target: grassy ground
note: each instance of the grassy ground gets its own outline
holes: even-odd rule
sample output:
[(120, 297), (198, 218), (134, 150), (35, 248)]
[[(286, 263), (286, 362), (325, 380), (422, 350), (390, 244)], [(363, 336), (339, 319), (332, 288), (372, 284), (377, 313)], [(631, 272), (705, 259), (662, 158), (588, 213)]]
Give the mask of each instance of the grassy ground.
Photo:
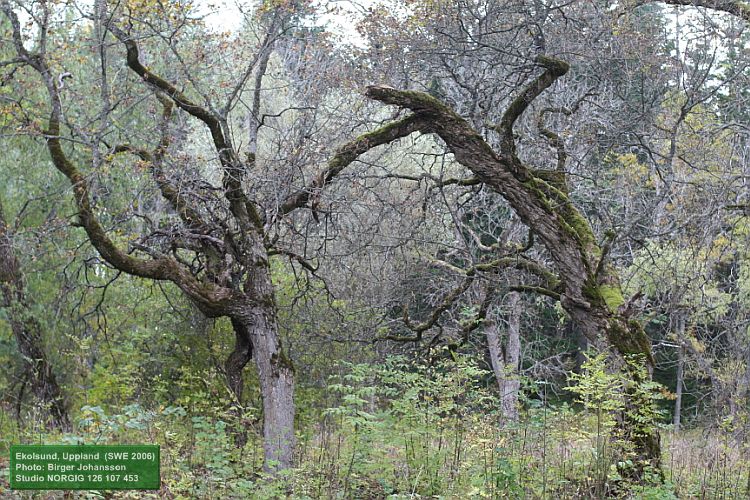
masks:
[(12, 443), (72, 443), (75, 438), (90, 443), (156, 443), (162, 445), (162, 488), (157, 492), (77, 492), (65, 498), (395, 498), (602, 498), (607, 497), (660, 499), (677, 498), (724, 499), (750, 498), (750, 467), (746, 447), (728, 434), (697, 429), (677, 433), (663, 432), (665, 482), (642, 485), (629, 484), (619, 479), (610, 441), (597, 434), (596, 418), (566, 409), (543, 409), (529, 413), (520, 424), (501, 426), (491, 416), (472, 417), (434, 413), (397, 419), (385, 414), (370, 414), (363, 423), (344, 418), (327, 417), (300, 435), (298, 467), (281, 480), (271, 481), (260, 474), (260, 448), (256, 435), (242, 451), (234, 448), (229, 427), (221, 420), (188, 415), (145, 412), (139, 415), (104, 415), (97, 424), (74, 436), (47, 435), (10, 429), (6, 418), (0, 443), (0, 498), (63, 498), (62, 492), (22, 493), (9, 491), (7, 446)]

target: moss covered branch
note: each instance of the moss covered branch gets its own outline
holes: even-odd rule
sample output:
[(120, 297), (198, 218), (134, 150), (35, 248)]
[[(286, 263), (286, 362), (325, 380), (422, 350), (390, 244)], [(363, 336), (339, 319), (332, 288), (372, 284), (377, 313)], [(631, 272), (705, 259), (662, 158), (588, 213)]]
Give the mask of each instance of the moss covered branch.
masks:
[(418, 114), (414, 114), (398, 121), (390, 123), (375, 130), (361, 135), (338, 149), (329, 162), (326, 168), (320, 172), (310, 184), (290, 195), (281, 205), (279, 209), (280, 214), (286, 214), (298, 208), (306, 206), (318, 196), (326, 184), (330, 182), (361, 155), (374, 148), (407, 136), (425, 127), (427, 123), (424, 118)]

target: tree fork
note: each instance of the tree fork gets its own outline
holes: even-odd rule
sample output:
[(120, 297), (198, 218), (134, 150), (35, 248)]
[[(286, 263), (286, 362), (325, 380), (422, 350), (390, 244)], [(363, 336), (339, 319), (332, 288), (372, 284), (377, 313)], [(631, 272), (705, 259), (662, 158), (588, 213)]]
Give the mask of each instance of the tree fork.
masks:
[(233, 396), (230, 412), (236, 420), (232, 426), (236, 445), (240, 447), (244, 446), (247, 442), (247, 431), (243, 426), (244, 413), (243, 398), (244, 387), (243, 374), (244, 368), (252, 358), (252, 345), (247, 327), (240, 321), (233, 319), (231, 321), (235, 335), (235, 343), (234, 348), (228, 357), (225, 363), (225, 373), (227, 380), (227, 384)]

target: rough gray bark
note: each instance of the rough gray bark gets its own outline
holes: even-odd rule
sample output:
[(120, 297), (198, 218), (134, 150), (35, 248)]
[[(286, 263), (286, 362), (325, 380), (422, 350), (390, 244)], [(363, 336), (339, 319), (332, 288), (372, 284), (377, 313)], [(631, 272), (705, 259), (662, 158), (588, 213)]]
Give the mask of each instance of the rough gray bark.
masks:
[(26, 292), (24, 276), (14, 250), (11, 232), (6, 220), (1, 199), (0, 202), (0, 306), (7, 309), (11, 329), (23, 359), (24, 369), (31, 382), (31, 388), (34, 395), (44, 408), (43, 412), (48, 414), (51, 424), (58, 429), (68, 431), (71, 427), (67, 406), (63, 393), (46, 355), (43, 344), (42, 328), (32, 309), (33, 302)]
[(294, 408), (293, 394), (294, 390), (294, 368), (281, 349), (276, 325), (275, 310), (268, 308), (254, 308), (249, 311), (249, 316), (245, 320), (250, 331), (263, 400), (264, 453), (266, 470), (273, 472), (291, 467), (295, 442), (294, 429), (294, 411), (289, 410)]
[(491, 365), (501, 398), (504, 393), (504, 386), (505, 378), (503, 356), (497, 322), (493, 320), (485, 320), (485, 334), (488, 344), (488, 348)]
[(504, 419), (511, 422), (518, 420), (518, 398), (520, 383), (518, 371), (520, 359), (520, 325), (521, 311), (519, 307), (520, 301), (520, 292), (510, 292), (507, 299), (508, 316), (507, 341), (502, 349), (497, 322), (491, 320), (485, 321), (485, 333), (487, 340), (491, 364), (501, 397), (501, 406)]
[[(181, 90), (184, 82), (173, 83), (155, 73), (141, 62), (137, 36), (118, 27), (116, 16), (108, 15), (101, 42), (111, 33), (123, 45), (128, 68), (138, 76), (148, 96), (152, 93), (163, 109), (152, 148), (138, 147), (128, 143), (115, 145), (91, 142), (91, 149), (106, 148), (107, 154), (128, 154), (140, 159), (169, 208), (180, 220), (180, 228), (165, 248), (136, 243), (130, 248), (118, 245), (109, 235), (100, 221), (92, 199), (86, 172), (69, 157), (63, 145), (63, 102), (59, 85), (44, 51), (35, 52), (26, 48), (19, 19), (8, 0), (0, 0), (0, 8), (10, 23), (10, 38), (17, 54), (16, 60), (37, 73), (48, 93), (49, 117), (43, 134), (54, 167), (70, 181), (77, 210), (76, 225), (84, 230), (93, 247), (108, 264), (123, 272), (143, 278), (173, 282), (208, 318), (229, 317), (235, 329), (236, 345), (225, 364), (228, 385), (235, 396), (235, 406), (242, 402), (242, 370), (252, 356), (258, 370), (264, 413), (264, 453), (266, 470), (275, 473), (291, 467), (294, 447), (294, 370), (281, 345), (269, 261), (272, 255), (287, 255), (309, 269), (303, 258), (277, 246), (266, 225), (269, 216), (279, 219), (298, 209), (308, 208), (320, 191), (361, 154), (376, 146), (404, 137), (416, 130), (415, 120), (408, 118), (369, 133), (339, 149), (327, 165), (305, 186), (293, 192), (285, 199), (271, 201), (272, 206), (261, 206), (246, 175), (256, 167), (256, 154), (240, 155), (229, 134), (228, 113), (237, 102), (245, 84), (253, 74), (263, 75), (255, 64), (263, 65), (272, 39), (282, 31), (282, 16), (294, 14), (282, 6), (274, 13), (270, 30), (279, 30), (268, 37), (220, 112), (214, 106), (199, 104)], [(186, 195), (184, 185), (169, 171), (170, 125), (175, 111), (180, 111), (200, 122), (209, 133), (222, 178), (221, 189), (193, 197)], [(176, 250), (193, 253), (205, 265), (197, 270), (178, 257)], [(44, 38), (50, 28), (42, 18), (35, 27), (36, 36)], [(100, 122), (107, 123), (109, 108), (103, 104)], [(256, 84), (255, 98), (260, 93)], [(101, 10), (107, 4), (99, 2)]]
[(521, 351), (520, 334), (521, 309), (520, 306), (520, 293), (516, 292), (510, 292), (507, 302), (508, 312), (508, 338), (505, 350), (504, 363), (504, 370), (506, 375), (502, 390), (502, 402), (504, 417), (512, 422), (518, 420), (518, 398), (520, 387), (519, 371), (520, 355)]

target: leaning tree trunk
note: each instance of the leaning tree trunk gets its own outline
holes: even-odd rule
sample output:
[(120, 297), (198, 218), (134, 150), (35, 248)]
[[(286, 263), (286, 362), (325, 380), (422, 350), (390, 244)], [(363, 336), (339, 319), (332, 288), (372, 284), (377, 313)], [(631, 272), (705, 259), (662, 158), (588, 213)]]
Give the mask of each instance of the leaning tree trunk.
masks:
[[(630, 411), (625, 412), (624, 435), (631, 442), (638, 464), (637, 475), (647, 464), (659, 469), (661, 452), (658, 432), (654, 425), (646, 429), (627, 419), (638, 411), (638, 391), (632, 390), (650, 379), (654, 364), (650, 341), (639, 322), (630, 318), (629, 306), (623, 296), (616, 270), (607, 262), (608, 244), (600, 245), (589, 222), (579, 212), (568, 195), (568, 184), (564, 167), (566, 155), (562, 138), (539, 122), (540, 130), (557, 152), (556, 169), (538, 170), (525, 165), (517, 153), (514, 124), (540, 94), (568, 71), (566, 62), (540, 55), (535, 61), (544, 72), (530, 83), (506, 109), (499, 124), (490, 126), (499, 136), (499, 152), (494, 149), (468, 122), (439, 100), (425, 93), (399, 90), (386, 86), (369, 86), (366, 93), (369, 98), (410, 110), (414, 114), (390, 125), (406, 132), (417, 130), (439, 136), (458, 162), (473, 172), (472, 182), (481, 182), (503, 196), (524, 223), (545, 246), (555, 266), (555, 273), (526, 255), (503, 259), (484, 267), (517, 267), (536, 275), (540, 285), (514, 287), (548, 295), (558, 300), (592, 345), (607, 345), (631, 382), (624, 395)], [(649, 370), (645, 373), (625, 360), (631, 356), (640, 357)]]
[(23, 360), (25, 371), (31, 382), (32, 392), (45, 408), (54, 427), (63, 430), (70, 430), (71, 426), (67, 408), (63, 394), (43, 348), (42, 331), (41, 324), (32, 311), (32, 303), (26, 293), (22, 270), (13, 250), (11, 236), (4, 215), (2, 203), (0, 204), (0, 306), (8, 309), (9, 322)]

